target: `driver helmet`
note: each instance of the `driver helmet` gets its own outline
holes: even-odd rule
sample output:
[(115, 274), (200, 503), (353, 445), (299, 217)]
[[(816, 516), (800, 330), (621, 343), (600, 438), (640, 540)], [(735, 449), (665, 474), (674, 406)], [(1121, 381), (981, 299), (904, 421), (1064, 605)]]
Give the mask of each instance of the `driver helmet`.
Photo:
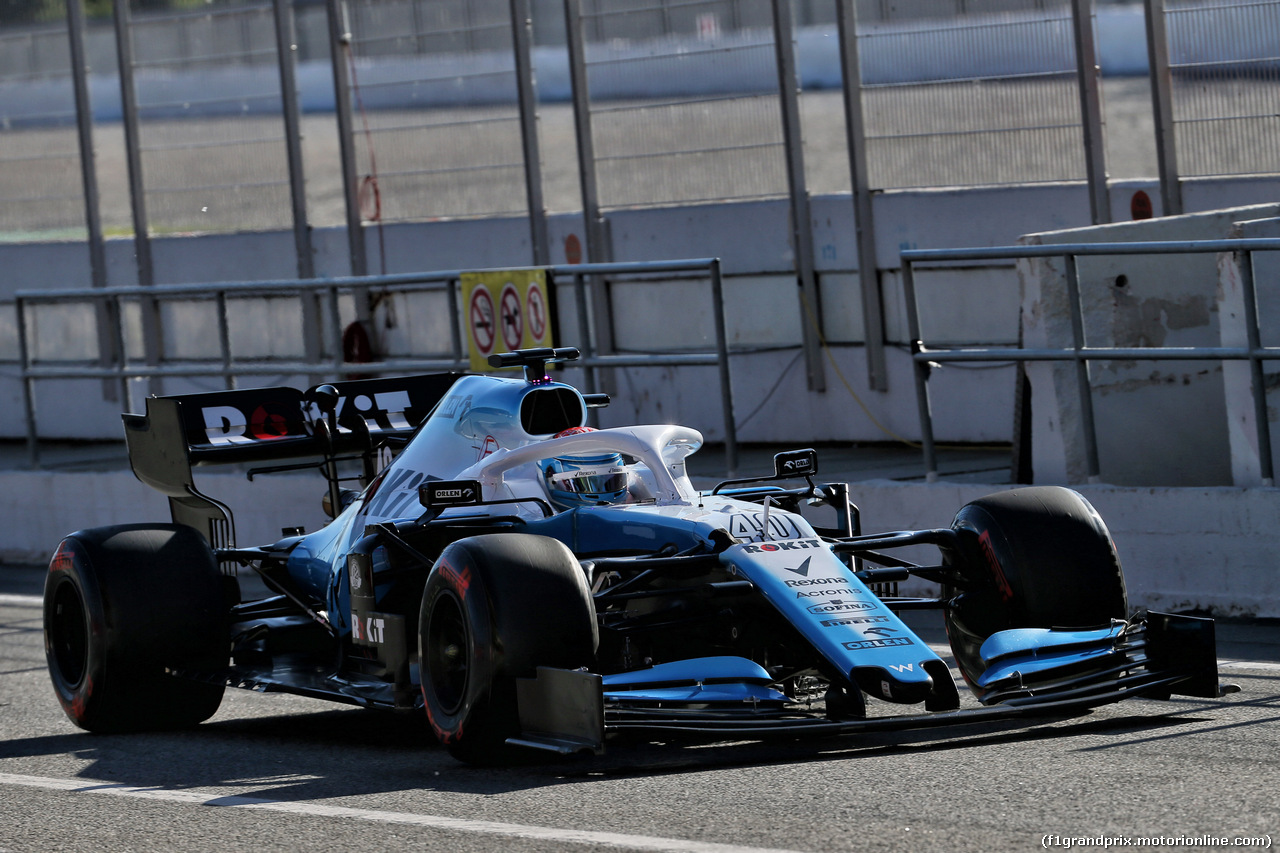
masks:
[[(618, 452), (589, 455), (552, 457), (539, 461), (538, 466), (543, 475), (552, 504), (562, 509), (613, 503), (623, 500), (628, 494), (629, 474)], [(592, 430), (583, 426), (561, 432), (556, 437)]]

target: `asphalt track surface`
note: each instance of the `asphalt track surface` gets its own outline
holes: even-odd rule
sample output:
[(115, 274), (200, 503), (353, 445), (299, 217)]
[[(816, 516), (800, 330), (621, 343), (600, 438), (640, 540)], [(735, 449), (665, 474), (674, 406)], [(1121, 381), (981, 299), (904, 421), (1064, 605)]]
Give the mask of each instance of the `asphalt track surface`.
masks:
[[(1234, 839), (1253, 839), (1266, 850), (1280, 833), (1280, 625), (1237, 623), (1219, 625), (1220, 676), (1242, 690), (1222, 700), (1130, 701), (1032, 728), (1020, 723), (804, 742), (667, 744), (644, 742), (612, 744), (605, 756), (503, 769), (477, 769), (459, 764), (433, 743), (421, 718), (384, 715), (300, 698), (229, 690), (218, 715), (195, 731), (103, 737), (76, 730), (58, 708), (45, 670), (39, 597), (42, 569), (0, 568), (0, 851), (335, 849), (448, 851), (669, 851), (674, 852), (898, 850), (979, 851), (1062, 849), (1067, 838), (1092, 838), (1077, 849), (1123, 846), (1168, 849), (1232, 846)], [(931, 644), (943, 640), (935, 624), (925, 620), (919, 630)], [(1179, 838), (1227, 844), (1177, 844)]]

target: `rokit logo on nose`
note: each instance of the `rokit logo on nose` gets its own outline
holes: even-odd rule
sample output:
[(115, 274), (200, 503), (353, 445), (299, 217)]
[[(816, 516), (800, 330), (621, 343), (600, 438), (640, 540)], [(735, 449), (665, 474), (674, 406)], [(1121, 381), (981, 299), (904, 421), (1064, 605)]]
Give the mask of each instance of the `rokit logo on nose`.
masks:
[(747, 545), (743, 547), (744, 553), (769, 553), (781, 551), (801, 550), (819, 548), (821, 544), (820, 540), (810, 539), (802, 539), (800, 540), (786, 540), (774, 542), (768, 542), (757, 545)]

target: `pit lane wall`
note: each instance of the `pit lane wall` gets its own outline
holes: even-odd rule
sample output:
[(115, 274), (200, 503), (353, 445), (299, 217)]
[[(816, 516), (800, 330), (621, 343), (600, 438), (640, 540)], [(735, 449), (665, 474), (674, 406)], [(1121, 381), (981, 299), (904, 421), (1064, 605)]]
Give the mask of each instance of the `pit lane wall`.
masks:
[[(1194, 488), (1132, 488), (1090, 485), (1077, 487), (1108, 523), (1124, 564), (1131, 606), (1170, 611), (1198, 610), (1219, 617), (1280, 618), (1280, 574), (1275, 571), (1275, 554), (1280, 553), (1280, 489)], [(74, 472), (0, 470), (0, 516), (7, 520), (0, 541), (0, 562), (45, 563), (61, 537), (77, 529), (100, 525), (169, 520), (166, 501), (126, 471)], [(242, 474), (201, 474), (197, 484), (205, 493), (232, 505), (239, 545), (266, 544), (279, 538), (281, 526), (300, 525), (313, 531), (325, 522), (319, 506), (324, 483), (314, 475), (276, 475), (248, 483)], [(946, 527), (963, 503), (1007, 487), (956, 483), (912, 484), (881, 480), (850, 484), (852, 498), (860, 508), (865, 532)], [(904, 593), (934, 595), (937, 587), (915, 580), (901, 586)], [(934, 564), (937, 554), (921, 550), (914, 558)]]
[[(797, 292), (785, 200), (624, 211), (610, 214), (614, 259), (627, 262), (715, 256), (723, 259), (738, 437), (744, 442), (916, 440), (920, 436), (898, 259), (901, 248), (1014, 245), (1023, 234), (1055, 231), (1088, 221), (1088, 196), (1081, 183), (884, 193), (875, 196), (880, 281), (886, 313), (888, 392), (868, 390), (853, 206), (847, 193), (814, 197), (812, 209), (824, 342), (825, 392), (811, 391), (799, 351), (805, 317)], [(520, 218), (388, 225), (382, 234), (367, 228), (368, 252), (390, 272), (525, 267), (531, 254), (527, 224)], [(918, 279), (924, 336), (931, 343), (1015, 343), (1020, 333), (1020, 283), (1012, 263), (951, 270)], [(287, 279), (295, 275), (290, 231), (155, 238), (152, 243), (156, 280), (166, 284)], [(694, 426), (715, 442), (725, 436), (715, 367), (645, 367), (616, 370), (607, 424), (676, 421)], [(615, 293), (615, 333), (620, 349), (643, 352), (712, 347), (714, 326), (706, 282), (661, 282)], [(1014, 372), (1008, 365), (994, 369), (945, 368), (931, 380), (935, 436), (945, 442), (1009, 442), (1013, 426)], [(119, 439), (121, 401), (104, 397), (100, 382), (39, 382), (36, 409), (41, 438)], [(91, 278), (83, 243), (0, 244), (0, 303), (17, 291), (81, 286)], [(421, 355), (447, 348), (444, 301), (429, 302), (396, 302), (397, 324), (383, 312), (376, 320), (379, 347), (387, 355)], [(237, 357), (299, 357), (303, 351), (297, 314), (264, 304), (237, 340)], [(31, 341), (42, 359), (96, 361), (96, 334), (91, 312), (42, 317)], [(1189, 180), (1183, 189), (1188, 208), (1204, 210), (1272, 201), (1280, 195), (1280, 178)], [(165, 337), (191, 356), (217, 357), (216, 336), (206, 315), (171, 313)], [(317, 275), (331, 277), (349, 274), (345, 231), (331, 227), (313, 232)], [(21, 384), (13, 374), (0, 376), (0, 438), (20, 439), (26, 434)], [(563, 213), (550, 219), (552, 263), (568, 263), (567, 245), (583, 238), (581, 216)], [(130, 240), (107, 240), (108, 283), (129, 286), (137, 281)], [(1131, 196), (1140, 191), (1159, 199), (1153, 180), (1112, 182), (1113, 219), (1126, 219)], [(17, 337), (12, 308), (0, 306), (0, 360), (17, 359)], [(578, 344), (570, 285), (561, 307), (561, 344)], [(222, 382), (209, 378), (165, 387), (168, 394), (217, 389)], [(130, 352), (140, 357), (140, 331), (131, 325)], [(140, 411), (141, 397), (136, 395), (130, 410)]]

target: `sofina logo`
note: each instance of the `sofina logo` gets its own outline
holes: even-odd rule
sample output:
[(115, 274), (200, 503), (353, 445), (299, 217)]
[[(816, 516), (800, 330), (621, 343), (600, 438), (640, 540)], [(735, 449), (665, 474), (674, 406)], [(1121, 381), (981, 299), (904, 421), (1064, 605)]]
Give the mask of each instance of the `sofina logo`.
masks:
[(838, 598), (808, 606), (808, 612), (815, 614), (830, 614), (863, 611), (875, 609), (876, 605), (870, 602), (858, 601), (845, 601)]

